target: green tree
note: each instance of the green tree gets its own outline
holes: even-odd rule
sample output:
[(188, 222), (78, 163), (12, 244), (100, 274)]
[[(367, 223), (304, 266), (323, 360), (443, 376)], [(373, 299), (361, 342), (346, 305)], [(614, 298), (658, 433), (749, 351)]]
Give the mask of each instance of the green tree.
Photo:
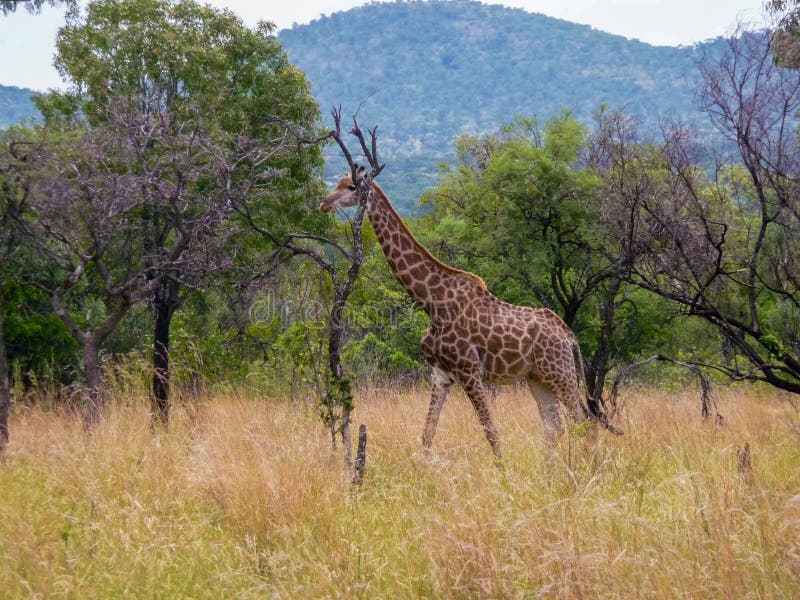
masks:
[(19, 222), (26, 208), (29, 191), (28, 173), (29, 169), (27, 164), (30, 154), (31, 142), (25, 139), (17, 140), (13, 131), (10, 139), (0, 140), (0, 452), (4, 450), (9, 440), (8, 420), (11, 401), (8, 378), (9, 372), (6, 348), (5, 323), (6, 299), (18, 260), (22, 243)]
[(585, 129), (567, 113), (552, 120), (542, 130), (534, 121), (518, 120), (496, 137), (462, 137), (457, 143), (459, 161), (456, 169), (447, 171), (441, 185), (427, 196), (434, 209), (430, 218), (436, 221), (429, 244), (447, 254), (450, 261), (481, 274), (495, 294), (509, 302), (531, 305), (543, 305), (558, 312), (584, 342), (589, 364), (587, 383), (591, 397), (600, 402), (606, 375), (621, 355), (612, 343), (622, 325), (614, 317), (621, 303), (630, 302), (623, 289), (621, 264), (612, 251), (617, 243), (601, 226), (600, 178), (586, 165), (587, 137)]
[[(191, 181), (181, 172), (159, 174), (178, 183), (181, 196), (199, 199), (212, 179), (226, 178), (229, 184), (249, 180), (229, 202), (239, 208), (247, 203), (248, 211), (276, 230), (307, 213), (299, 209), (321, 158), (317, 149), (303, 147), (295, 141), (315, 125), (319, 113), (304, 76), (289, 63), (269, 23), (261, 23), (251, 30), (229, 11), (220, 11), (188, 1), (160, 0), (102, 0), (90, 3), (85, 14), (74, 13), (58, 36), (55, 66), (71, 86), (67, 94), (51, 94), (38, 100), (40, 108), (51, 123), (85, 119), (85, 127), (94, 128), (108, 118), (110, 108), (117, 104), (146, 117), (167, 122), (164, 139), (144, 145), (141, 154), (142, 172), (169, 154), (170, 138), (177, 139), (190, 129), (221, 144), (219, 148), (248, 147), (237, 159), (224, 165), (222, 174), (209, 171)], [(149, 298), (154, 311), (153, 386), (154, 415), (164, 421), (168, 419), (169, 333), (173, 314), (185, 297), (185, 285), (201, 286), (197, 274), (171, 267)], [(145, 250), (152, 255), (169, 246), (181, 226), (174, 214), (155, 205), (143, 208), (140, 222)], [(250, 251), (269, 252), (263, 245), (243, 243)], [(195, 210), (189, 202), (181, 218)]]
[(769, 0), (764, 4), (775, 20), (775, 28), (776, 32), (774, 45), (776, 58), (782, 66), (796, 69), (800, 68), (800, 0)]

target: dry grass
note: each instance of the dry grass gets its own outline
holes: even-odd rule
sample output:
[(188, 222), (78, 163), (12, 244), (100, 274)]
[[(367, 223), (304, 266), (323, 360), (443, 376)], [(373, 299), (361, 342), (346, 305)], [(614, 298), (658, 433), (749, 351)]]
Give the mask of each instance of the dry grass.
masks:
[[(557, 598), (792, 597), (800, 587), (800, 417), (785, 401), (734, 392), (723, 394), (719, 405), (728, 422), (722, 428), (700, 422), (698, 403), (653, 392), (628, 396), (623, 438), (599, 432), (573, 432), (554, 452), (543, 448), (541, 427), (531, 398), (517, 389), (499, 396), (494, 409), (504, 443), (505, 469), (496, 468), (467, 401), (457, 393), (444, 409), (432, 456), (422, 456), (418, 442), (427, 401), (425, 391), (360, 393), (355, 422), (366, 422), (371, 440), (364, 487), (354, 490), (343, 480), (339, 457), (332, 458), (325, 433), (312, 408), (231, 395), (215, 397), (189, 412), (178, 409), (170, 432), (152, 434), (143, 403), (117, 401), (97, 429), (88, 435), (71, 417), (30, 409), (12, 419), (13, 443), (0, 470), (0, 592), (3, 597), (134, 598), (195, 597), (548, 597)], [(752, 449), (753, 473), (743, 478), (737, 471), (736, 449), (747, 441)]]

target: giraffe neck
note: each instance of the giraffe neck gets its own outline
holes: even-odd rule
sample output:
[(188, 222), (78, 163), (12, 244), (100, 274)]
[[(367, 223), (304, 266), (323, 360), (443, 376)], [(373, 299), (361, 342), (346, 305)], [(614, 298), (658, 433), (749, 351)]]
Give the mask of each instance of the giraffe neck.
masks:
[(449, 266), (436, 259), (411, 233), (379, 186), (373, 183), (372, 190), (367, 205), (367, 211), (374, 231), (390, 266), (403, 286), (415, 301), (421, 304), (428, 314), (439, 303), (447, 301), (451, 293), (447, 291), (467, 286), (485, 288), (483, 281), (475, 275)]

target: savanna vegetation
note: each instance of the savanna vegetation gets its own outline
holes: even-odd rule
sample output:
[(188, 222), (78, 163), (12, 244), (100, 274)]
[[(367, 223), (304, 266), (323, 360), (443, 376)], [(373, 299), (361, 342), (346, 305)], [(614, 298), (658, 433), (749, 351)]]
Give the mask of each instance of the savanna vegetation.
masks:
[[(458, 392), (445, 408), (433, 457), (424, 459), (408, 423), (418, 423), (428, 403), (425, 392), (382, 390), (360, 394), (355, 414), (371, 433), (367, 477), (362, 488), (348, 486), (320, 428), (317, 414), (308, 403), (270, 402), (243, 390), (216, 394), (177, 409), (169, 431), (151, 432), (144, 386), (116, 390), (118, 399), (89, 436), (78, 419), (34, 406), (15, 417), (15, 441), (0, 472), (0, 584), (6, 597), (332, 597), (612, 597), (715, 597), (792, 597), (800, 582), (798, 550), (800, 516), (798, 418), (788, 403), (750, 392), (725, 392), (718, 398), (728, 421), (723, 428), (698, 419), (695, 398), (690, 394), (648, 391), (626, 394), (623, 437), (573, 438), (553, 455), (544, 447), (541, 423), (524, 388), (501, 393), (493, 407), (503, 435), (506, 469), (496, 469), (466, 398)], [(736, 450), (747, 439), (752, 449), (752, 473), (739, 475)]]
[[(427, 371), (418, 344), (428, 322), (392, 275), (361, 207), (333, 219), (319, 213), (325, 151), (349, 150), (376, 166), (382, 150), (382, 128), (369, 146), (347, 136), (347, 115), (335, 110), (331, 134), (306, 76), (290, 61), (270, 24), (248, 29), (236, 16), (185, 0), (98, 0), (71, 16), (59, 35), (56, 63), (69, 87), (37, 97), (43, 123), (14, 125), (0, 134), (0, 533), (0, 588), (12, 596), (283, 596), (636, 595), (787, 596), (798, 586), (798, 417), (794, 400), (800, 392), (800, 157), (796, 3), (771, 2), (777, 24), (772, 32), (739, 31), (697, 66), (705, 128), (665, 119), (657, 133), (626, 107), (597, 106), (588, 122), (563, 111), (541, 120), (511, 116), (497, 132), (462, 135), (409, 225), (414, 234), (443, 261), (480, 274), (493, 294), (512, 303), (552, 308), (574, 329), (584, 351), (587, 391), (625, 436), (576, 428), (555, 448), (546, 448), (531, 399), (515, 387), (497, 396), (494, 407), (506, 449), (505, 470), (495, 468), (463, 396), (450, 400), (432, 456), (419, 452)], [(367, 424), (370, 442), (365, 486), (352, 490), (338, 465), (340, 442), (349, 453), (350, 421)], [(698, 374), (707, 410), (712, 403), (719, 418), (700, 419)]]

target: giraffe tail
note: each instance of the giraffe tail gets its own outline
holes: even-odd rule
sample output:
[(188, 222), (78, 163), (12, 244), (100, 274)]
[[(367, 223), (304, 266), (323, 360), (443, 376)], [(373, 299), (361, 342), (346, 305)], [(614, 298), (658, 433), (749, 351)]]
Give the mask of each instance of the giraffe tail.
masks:
[(592, 400), (589, 395), (585, 375), (584, 364), (581, 350), (577, 340), (573, 336), (572, 343), (573, 356), (578, 388), (583, 387), (584, 392), (580, 397), (581, 406), (585, 417), (597, 420), (598, 416), (595, 410), (592, 410)]
[(577, 339), (573, 337), (572, 345), (578, 388), (583, 387), (584, 393), (580, 398), (582, 408), (587, 418), (598, 422), (607, 430), (616, 435), (621, 435), (622, 431), (610, 424), (607, 416), (602, 407), (600, 399), (592, 398), (589, 392), (585, 374), (584, 362), (581, 350)]

